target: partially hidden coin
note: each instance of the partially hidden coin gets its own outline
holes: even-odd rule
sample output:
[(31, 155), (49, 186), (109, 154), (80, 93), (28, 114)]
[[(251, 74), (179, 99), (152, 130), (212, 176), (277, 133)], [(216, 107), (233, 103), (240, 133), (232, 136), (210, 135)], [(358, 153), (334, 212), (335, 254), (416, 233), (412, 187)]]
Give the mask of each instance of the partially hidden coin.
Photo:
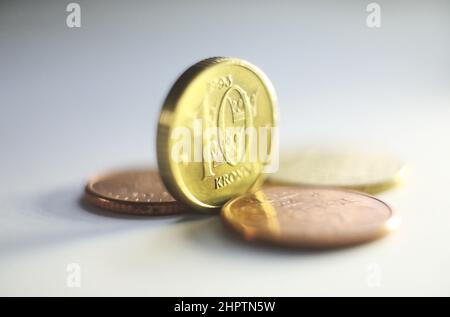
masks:
[(85, 199), (88, 203), (101, 208), (120, 213), (139, 215), (167, 215), (187, 212), (188, 208), (184, 205), (176, 201), (168, 192), (163, 184), (157, 171), (149, 169), (132, 169), (108, 173), (92, 178), (85, 187)]
[(397, 227), (400, 219), (393, 215), (392, 209), (385, 203), (371, 196), (362, 193), (337, 189), (296, 187), (292, 186), (273, 186), (232, 200), (223, 207), (221, 215), (225, 224), (247, 240), (254, 241), (264, 241), (286, 246), (310, 248), (330, 248), (354, 245), (380, 238)]
[(291, 184), (309, 186), (336, 187), (358, 190), (373, 194), (386, 190), (402, 183), (405, 165), (394, 156), (386, 152), (375, 150), (360, 149), (356, 147), (324, 146), (313, 146), (304, 148), (286, 155), (281, 158), (280, 166), (278, 171), (269, 177), (269, 181), (276, 184)]
[[(262, 183), (262, 171), (271, 164), (270, 155), (274, 153), (275, 142), (273, 130), (276, 126), (276, 101), (274, 88), (264, 73), (255, 66), (243, 60), (233, 58), (217, 57), (202, 61), (192, 66), (179, 77), (168, 94), (161, 111), (157, 136), (157, 152), (159, 169), (163, 180), (170, 193), (178, 200), (200, 211), (218, 210), (224, 203), (233, 198), (255, 189)], [(269, 159), (262, 158), (258, 155), (263, 145)], [(265, 144), (261, 145), (261, 139)]]

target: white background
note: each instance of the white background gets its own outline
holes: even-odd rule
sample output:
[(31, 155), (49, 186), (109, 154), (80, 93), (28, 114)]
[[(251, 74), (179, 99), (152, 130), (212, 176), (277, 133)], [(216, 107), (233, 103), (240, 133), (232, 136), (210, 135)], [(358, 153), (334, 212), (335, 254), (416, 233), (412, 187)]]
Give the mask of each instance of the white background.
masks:
[[(450, 295), (450, 202), (448, 190), (450, 152), (450, 1), (378, 1), (382, 10), (382, 28), (372, 30), (366, 26), (368, 1), (177, 1), (80, 1), (82, 27), (70, 29), (66, 25), (66, 1), (1, 1), (0, 9), (0, 295), (189, 295), (270, 296), (293, 295)], [(217, 216), (188, 215), (165, 218), (133, 218), (89, 211), (79, 203), (83, 186), (89, 175), (107, 169), (138, 164), (155, 165), (156, 124), (162, 102), (172, 83), (185, 68), (203, 58), (217, 55), (239, 57), (258, 65), (271, 79), (278, 93), (282, 149), (294, 149), (306, 144), (321, 142), (361, 144), (385, 148), (396, 153), (408, 163), (409, 170), (406, 185), (379, 196), (394, 207), (402, 218), (402, 227), (396, 234), (372, 244), (338, 251), (316, 252), (251, 246), (237, 240), (225, 230)], [(81, 288), (68, 288), (66, 266), (77, 262), (81, 268)]]

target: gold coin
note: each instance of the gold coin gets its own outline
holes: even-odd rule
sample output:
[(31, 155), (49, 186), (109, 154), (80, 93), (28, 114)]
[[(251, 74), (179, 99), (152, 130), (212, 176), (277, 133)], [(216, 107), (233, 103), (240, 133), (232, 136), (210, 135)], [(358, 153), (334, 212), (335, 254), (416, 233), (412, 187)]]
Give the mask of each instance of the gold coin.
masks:
[(85, 189), (85, 200), (91, 204), (101, 208), (121, 213), (141, 215), (166, 215), (180, 213), (188, 211), (187, 207), (178, 202), (168, 193), (163, 184), (157, 171), (145, 169), (114, 172), (92, 178), (87, 185)]
[(222, 210), (222, 219), (229, 227), (250, 241), (265, 241), (288, 246), (314, 248), (327, 248), (348, 246), (370, 241), (383, 236), (398, 225), (398, 218), (394, 217), (392, 210), (387, 204), (371, 196), (362, 193), (342, 190), (325, 188), (287, 187), (272, 187), (242, 196), (227, 203)]
[[(249, 63), (239, 59), (218, 57), (201, 61), (185, 71), (172, 87), (163, 105), (158, 126), (157, 151), (159, 169), (163, 180), (168, 189), (176, 199), (201, 211), (216, 210), (230, 199), (258, 187), (262, 180), (262, 173), (272, 162), (271, 155), (276, 155), (274, 148), (277, 143), (274, 136), (276, 121), (275, 109), (276, 105), (274, 90), (269, 80), (260, 69)], [(268, 157), (261, 157), (260, 152), (266, 153)]]
[(360, 149), (348, 147), (323, 147), (316, 146), (305, 148), (282, 159), (278, 172), (270, 176), (270, 182), (278, 184), (292, 184), (308, 186), (336, 187), (352, 189), (374, 194), (388, 189), (400, 183), (403, 177), (404, 171), (404, 167), (403, 163), (387, 153), (377, 151)]

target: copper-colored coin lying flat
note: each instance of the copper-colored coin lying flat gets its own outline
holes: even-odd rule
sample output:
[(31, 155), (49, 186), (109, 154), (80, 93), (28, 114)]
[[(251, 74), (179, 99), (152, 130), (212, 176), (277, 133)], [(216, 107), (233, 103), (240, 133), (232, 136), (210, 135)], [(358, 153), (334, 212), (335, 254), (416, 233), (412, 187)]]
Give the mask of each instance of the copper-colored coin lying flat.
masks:
[(222, 210), (222, 219), (232, 229), (241, 235), (247, 240), (264, 241), (288, 246), (314, 248), (327, 248), (348, 246), (370, 241), (383, 236), (391, 230), (398, 224), (398, 218), (394, 217), (392, 210), (387, 204), (371, 196), (361, 193), (336, 189), (274, 186), (237, 198), (227, 203)]
[(121, 213), (140, 215), (167, 215), (181, 213), (187, 211), (187, 207), (178, 202), (168, 193), (163, 184), (157, 171), (144, 169), (142, 170), (132, 170), (115, 172), (95, 177), (88, 183), (85, 189), (85, 198), (87, 202), (101, 208)]

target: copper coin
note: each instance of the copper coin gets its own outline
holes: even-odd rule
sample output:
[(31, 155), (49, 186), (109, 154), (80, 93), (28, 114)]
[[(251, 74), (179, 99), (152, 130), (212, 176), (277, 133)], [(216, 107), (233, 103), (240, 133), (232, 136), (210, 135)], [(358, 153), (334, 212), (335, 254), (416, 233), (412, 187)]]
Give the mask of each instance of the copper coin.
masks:
[(250, 194), (239, 197), (227, 203), (222, 210), (222, 219), (231, 228), (248, 240), (265, 241), (290, 246), (314, 248), (328, 248), (352, 245), (370, 241), (385, 235), (397, 224), (398, 219), (394, 217), (392, 209), (385, 203), (371, 196), (362, 193), (337, 189), (297, 187), (271, 186)]
[(121, 213), (140, 215), (167, 215), (181, 213), (187, 211), (187, 207), (176, 201), (168, 192), (164, 186), (157, 171), (145, 169), (140, 170), (129, 170), (109, 173), (104, 175), (98, 176), (90, 180), (85, 189), (85, 198), (87, 202), (101, 208)]

